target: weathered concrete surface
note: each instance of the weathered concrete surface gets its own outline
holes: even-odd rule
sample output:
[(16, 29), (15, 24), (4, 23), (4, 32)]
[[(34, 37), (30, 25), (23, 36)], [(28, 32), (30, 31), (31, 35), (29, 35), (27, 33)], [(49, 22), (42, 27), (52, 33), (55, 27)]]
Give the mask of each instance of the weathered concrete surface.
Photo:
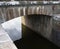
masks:
[[(57, 15), (54, 15), (54, 20), (51, 17), (49, 18), (49, 16), (43, 18), (42, 16), (40, 17), (40, 16), (36, 16), (34, 15), (34, 16), (25, 16), (25, 17), (24, 16), (22, 17), (22, 23), (31, 29), (37, 31), (45, 37), (49, 39), (51, 38), (51, 40), (55, 44), (60, 47), (60, 15), (58, 14)], [(42, 19), (45, 19), (42, 21)], [(42, 22), (44, 21), (45, 23)], [(55, 16), (57, 16), (56, 18)], [(48, 17), (48, 18), (47, 17)], [(57, 17), (58, 17), (58, 18)]]
[(36, 15), (32, 14), (34, 15), (30, 15), (22, 17), (22, 23), (33, 30), (38, 31), (36, 32), (40, 32), (38, 33), (49, 39), (51, 38), (52, 25), (52, 20), (51, 16), (43, 15), (38, 15), (34, 14)]
[(12, 40), (11, 40), (9, 36), (0, 25), (0, 49), (17, 49), (17, 48), (14, 44)]
[(15, 18), (6, 22), (5, 22), (1, 24), (3, 28), (8, 34), (13, 41), (18, 40), (22, 38), (22, 28), (21, 21), (21, 17), (16, 17), (18, 18)]
[(60, 47), (60, 14), (55, 14), (53, 18), (53, 25), (52, 36), (52, 41), (57, 45)]

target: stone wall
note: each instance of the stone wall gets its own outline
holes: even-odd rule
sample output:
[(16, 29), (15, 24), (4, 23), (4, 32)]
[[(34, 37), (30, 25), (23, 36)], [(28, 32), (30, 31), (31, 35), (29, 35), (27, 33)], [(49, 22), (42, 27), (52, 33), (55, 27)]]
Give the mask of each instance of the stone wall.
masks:
[(7, 8), (0, 8), (0, 19), (1, 21), (0, 22), (4, 22), (10, 20), (14, 18), (19, 17), (19, 8), (18, 7), (14, 8), (9, 7)]
[(23, 17), (22, 15), (22, 23), (33, 30), (36, 30), (34, 31), (39, 32), (39, 34), (43, 35), (45, 37), (50, 39), (51, 37), (52, 25), (52, 20), (51, 16), (40, 14), (36, 15), (38, 14), (34, 14), (32, 15), (28, 15)]

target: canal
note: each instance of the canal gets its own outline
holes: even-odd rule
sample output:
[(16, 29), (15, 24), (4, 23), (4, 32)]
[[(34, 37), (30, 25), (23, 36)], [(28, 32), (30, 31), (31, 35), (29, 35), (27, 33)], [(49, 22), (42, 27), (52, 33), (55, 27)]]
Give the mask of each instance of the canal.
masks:
[(60, 49), (60, 47), (57, 46), (51, 42), (41, 35), (39, 34), (36, 33), (38, 32), (33, 31), (29, 28), (22, 24), (22, 39), (18, 40), (14, 42), (15, 44), (18, 48), (19, 49)]

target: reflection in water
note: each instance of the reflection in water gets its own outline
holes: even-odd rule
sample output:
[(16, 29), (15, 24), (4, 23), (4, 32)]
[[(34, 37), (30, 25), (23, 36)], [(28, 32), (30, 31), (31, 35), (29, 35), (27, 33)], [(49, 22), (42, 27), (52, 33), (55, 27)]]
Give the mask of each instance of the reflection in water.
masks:
[(22, 24), (22, 34), (23, 38), (14, 42), (18, 48), (19, 49), (46, 49), (44, 48), (49, 49), (56, 49), (54, 48), (58, 49), (59, 47), (55, 45), (51, 42), (42, 36), (40, 35), (42, 34), (38, 35), (40, 34), (36, 34), (38, 33), (34, 31)]

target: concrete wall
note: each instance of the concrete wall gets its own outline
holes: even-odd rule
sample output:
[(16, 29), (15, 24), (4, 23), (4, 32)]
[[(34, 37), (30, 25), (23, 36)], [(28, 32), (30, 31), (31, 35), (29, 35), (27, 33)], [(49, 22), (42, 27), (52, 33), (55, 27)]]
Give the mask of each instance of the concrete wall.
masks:
[(22, 17), (22, 23), (33, 30), (38, 31), (36, 32), (40, 32), (38, 33), (49, 39), (51, 38), (51, 34), (52, 26), (52, 20), (51, 16), (45, 15), (44, 15), (40, 14), (42, 15), (38, 14), (39, 15), (34, 14), (33, 15), (29, 15)]

